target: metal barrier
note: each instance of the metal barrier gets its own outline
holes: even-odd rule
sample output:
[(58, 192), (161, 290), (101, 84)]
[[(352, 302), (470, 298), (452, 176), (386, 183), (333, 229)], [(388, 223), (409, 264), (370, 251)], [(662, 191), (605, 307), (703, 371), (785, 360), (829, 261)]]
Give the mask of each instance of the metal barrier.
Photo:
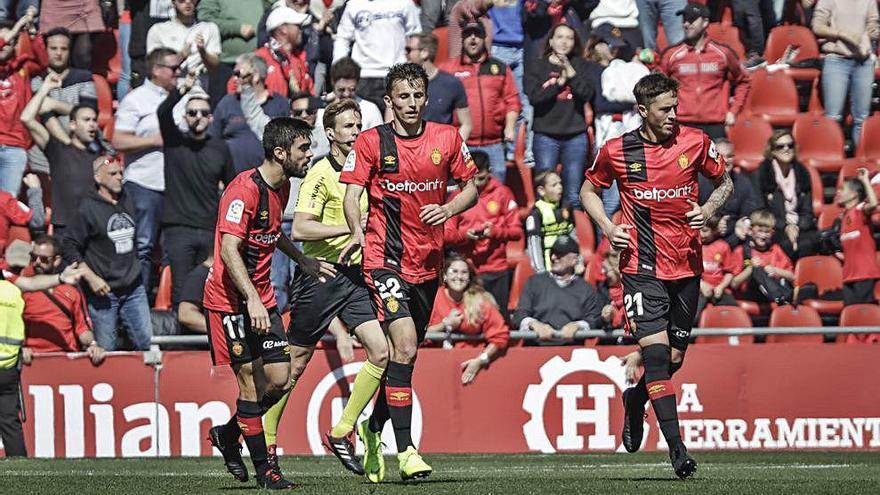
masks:
[[(781, 335), (804, 334), (825, 334), (829, 335), (848, 334), (880, 333), (880, 327), (830, 327), (754, 327), (732, 328), (695, 328), (691, 333), (692, 337), (708, 336)], [(153, 336), (152, 345), (207, 345), (207, 335), (182, 335), (180, 336)], [(475, 341), (484, 340), (481, 335), (448, 334), (440, 332), (429, 332), (426, 336), (426, 340), (441, 341), (447, 340), (454, 341)], [(598, 338), (617, 338), (627, 336), (624, 330), (618, 329), (613, 331), (593, 330), (578, 331), (575, 335), (575, 339)], [(537, 332), (510, 331), (510, 338), (514, 340), (538, 340)], [(324, 341), (335, 341), (334, 337), (329, 333), (322, 337)]]

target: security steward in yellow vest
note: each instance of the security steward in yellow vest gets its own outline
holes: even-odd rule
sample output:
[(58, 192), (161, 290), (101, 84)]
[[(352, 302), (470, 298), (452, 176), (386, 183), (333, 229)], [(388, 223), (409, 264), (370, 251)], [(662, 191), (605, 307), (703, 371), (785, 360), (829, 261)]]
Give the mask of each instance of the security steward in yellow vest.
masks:
[(20, 416), (20, 350), (25, 338), (25, 329), (22, 317), (24, 304), (20, 289), (11, 282), (4, 279), (2, 270), (0, 270), (0, 433), (7, 457), (26, 456), (24, 437)]

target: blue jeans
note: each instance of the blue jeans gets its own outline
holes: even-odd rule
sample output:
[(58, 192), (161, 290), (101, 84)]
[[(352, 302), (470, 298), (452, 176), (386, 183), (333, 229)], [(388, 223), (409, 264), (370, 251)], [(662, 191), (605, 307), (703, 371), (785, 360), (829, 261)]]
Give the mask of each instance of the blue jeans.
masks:
[(25, 149), (11, 146), (0, 145), (0, 189), (9, 193), (15, 197), (17, 197), (21, 186), (24, 173), (27, 163), (27, 153)]
[(675, 13), (687, 6), (686, 0), (636, 0), (638, 10), (639, 20), (645, 48), (656, 49), (657, 25), (658, 17), (662, 20), (663, 27), (669, 46), (677, 44), (684, 40), (683, 18)]
[(131, 59), (129, 53), (129, 45), (131, 34), (131, 23), (119, 23), (119, 48), (121, 51), (121, 71), (119, 79), (117, 83), (117, 100), (121, 101), (128, 92), (130, 88), (131, 74)]
[(869, 114), (872, 94), (872, 84), (874, 80), (874, 68), (871, 59), (862, 62), (837, 56), (827, 55), (824, 61), (822, 73), (822, 86), (825, 115), (841, 123), (843, 119), (843, 107), (848, 93), (850, 100), (850, 107), (854, 123), (852, 133), (853, 142), (858, 145), (863, 124)]
[[(494, 45), (492, 48), (492, 55), (505, 63), (510, 67), (519, 92), (520, 101), (522, 106), (522, 110), (518, 121), (518, 125), (527, 125), (527, 131), (526, 146), (524, 160), (527, 163), (534, 163), (533, 146), (533, 133), (531, 127), (531, 123), (533, 119), (533, 109), (525, 93), (523, 85), (523, 47), (511, 47)], [(513, 146), (512, 145), (509, 151), (512, 156)], [(507, 159), (512, 160), (511, 156)]]
[[(15, 21), (23, 16), (29, 6), (34, 6), (37, 10), (38, 13), (40, 9), (40, 0), (0, 0), (0, 20), (10, 20)], [(14, 13), (13, 10), (13, 6), (16, 7)]]
[(503, 143), (498, 143), (482, 146), (468, 146), (470, 151), (481, 151), (486, 153), (489, 157), (490, 169), (491, 173), (497, 180), (503, 184), (506, 178), (506, 163), (504, 147)]
[(588, 155), (588, 140), (585, 133), (578, 134), (568, 137), (555, 137), (537, 132), (534, 136), (535, 168), (536, 173), (548, 170), (555, 170), (558, 163), (562, 163), (563, 199), (563, 204), (576, 208), (580, 207), (579, 191), (584, 179), (585, 168)]
[[(284, 312), (289, 301), (289, 285), (291, 280), (291, 276), (295, 263), (285, 254), (281, 250), (276, 248), (272, 260), (270, 275), (271, 283), (274, 290), (279, 312)], [(284, 220), (282, 223), (282, 231), (289, 237), (291, 233), (292, 225), (292, 220)], [(301, 248), (299, 243), (294, 244)]]
[(164, 196), (162, 192), (149, 189), (132, 182), (126, 182), (124, 185), (125, 193), (131, 198), (134, 208), (136, 227), (136, 247), (141, 266), (144, 287), (150, 287), (150, 281), (152, 270), (152, 263), (151, 256), (158, 239), (163, 207), (163, 200)]
[(92, 320), (95, 338), (98, 344), (107, 351), (117, 350), (116, 342), (118, 333), (120, 316), (124, 323), (129, 337), (136, 350), (148, 350), (151, 342), (152, 328), (148, 299), (143, 284), (137, 283), (130, 288), (114, 291), (105, 296), (99, 296), (89, 293), (88, 300), (89, 314)]

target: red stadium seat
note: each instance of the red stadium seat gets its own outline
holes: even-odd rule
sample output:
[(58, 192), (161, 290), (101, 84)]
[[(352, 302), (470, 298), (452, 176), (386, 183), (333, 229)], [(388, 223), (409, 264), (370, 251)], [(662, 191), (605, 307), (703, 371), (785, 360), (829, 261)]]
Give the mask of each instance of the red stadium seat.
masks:
[(511, 241), (507, 243), (506, 252), (508, 264), (508, 269), (511, 270), (515, 269), (516, 265), (525, 257), (527, 257), (525, 250), (525, 239), (524, 237), (516, 241)]
[(853, 160), (845, 162), (839, 173), (836, 186), (839, 188), (843, 184), (844, 179), (857, 177), (859, 168), (865, 167), (869, 172), (869, 174), (872, 178), (876, 173), (880, 172), (880, 162), (863, 162), (859, 160)]
[[(707, 305), (701, 314), (698, 326), (702, 328), (752, 328), (752, 323), (749, 314), (741, 308), (734, 306), (719, 306)], [(720, 343), (737, 345), (754, 343), (754, 336), (749, 335), (747, 336), (699, 336), (695, 339), (697, 343)]]
[(880, 114), (876, 114), (869, 117), (864, 121), (861, 138), (856, 151), (856, 157), (863, 160), (868, 160), (880, 162)]
[(793, 79), (788, 75), (778, 72), (770, 73), (765, 70), (758, 70), (752, 73), (751, 86), (745, 106), (747, 111), (766, 120), (775, 126), (790, 126), (798, 116), (799, 106), (798, 93)]
[(513, 278), (509, 295), (508, 309), (512, 312), (516, 309), (520, 295), (529, 277), (535, 273), (530, 263), (530, 259), (526, 256), (518, 263), (514, 271)]
[(751, 316), (756, 317), (769, 314), (775, 306), (767, 303), (761, 303), (745, 300), (737, 300), (737, 306)]
[(844, 209), (832, 204), (824, 205), (818, 217), (817, 226), (819, 230), (830, 228), (834, 222), (842, 213)]
[(824, 189), (819, 171), (814, 168), (808, 166), (807, 169), (811, 179), (812, 201), (814, 214), (818, 216), (824, 206)]
[[(788, 305), (778, 307), (771, 313), (769, 327), (821, 327), (822, 323), (819, 314), (815, 309), (803, 305), (796, 308)], [(807, 334), (803, 335), (767, 335), (766, 343), (791, 343), (795, 342), (812, 343), (822, 343), (824, 339), (822, 334)]]
[(437, 37), (438, 42), (437, 49), (437, 53), (435, 59), (434, 64), (438, 66), (448, 60), (448, 27), (444, 26), (434, 29), (432, 34)]
[(527, 134), (527, 130), (525, 126), (519, 126), (514, 149), (514, 161), (518, 174), (507, 173), (506, 183), (511, 189), (517, 202), (520, 206), (520, 216), (523, 220), (527, 217), (536, 200), (535, 193), (535, 189), (532, 176), (532, 168), (528, 167), (524, 162)]
[(167, 311), (171, 310), (172, 305), (171, 296), (172, 279), (170, 266), (165, 265), (162, 269), (160, 276), (159, 283), (153, 309), (158, 310)]
[(97, 74), (93, 74), (92, 78), (95, 86), (97, 99), (98, 112), (97, 123), (103, 130), (114, 117), (113, 106), (113, 96), (112, 89), (108, 81), (102, 76)]
[[(795, 266), (795, 278), (794, 282), (795, 288), (795, 300), (797, 300), (799, 290), (806, 284), (815, 284), (820, 295), (830, 291), (841, 289), (843, 285), (843, 275), (841, 263), (834, 256), (808, 256), (799, 259)], [(838, 315), (843, 308), (843, 301), (811, 299), (801, 303), (812, 308), (823, 314)]]
[(581, 254), (585, 261), (589, 260), (594, 252), (596, 243), (595, 238), (595, 234), (593, 224), (588, 215), (582, 209), (575, 209), (573, 218)]
[(834, 120), (818, 114), (803, 114), (794, 119), (792, 133), (797, 147), (798, 157), (807, 167), (815, 168), (820, 172), (837, 173), (848, 160), (844, 157), (844, 137), (841, 128)]
[(728, 24), (718, 22), (709, 24), (707, 34), (710, 39), (718, 43), (724, 44), (733, 50), (740, 60), (746, 60), (745, 50), (740, 38), (738, 27)]
[[(796, 25), (786, 25), (772, 28), (766, 41), (764, 56), (768, 63), (773, 64), (782, 57), (787, 47), (791, 46), (798, 49), (798, 55), (790, 62), (797, 62), (819, 58), (819, 48), (815, 37), (809, 28)], [(784, 71), (793, 78), (800, 80), (815, 80), (821, 72), (817, 69), (805, 68), (789, 68)]]
[(773, 131), (772, 125), (761, 117), (749, 115), (740, 115), (733, 126), (728, 129), (728, 136), (735, 149), (735, 165), (748, 172), (754, 171), (764, 159), (764, 152), (768, 141)]
[[(843, 327), (868, 326), (880, 326), (880, 306), (873, 304), (856, 304), (854, 305), (846, 306), (841, 313), (839, 325)], [(880, 342), (880, 333), (873, 333), (871, 334), (847, 334), (845, 341), (847, 343), (873, 343)]]

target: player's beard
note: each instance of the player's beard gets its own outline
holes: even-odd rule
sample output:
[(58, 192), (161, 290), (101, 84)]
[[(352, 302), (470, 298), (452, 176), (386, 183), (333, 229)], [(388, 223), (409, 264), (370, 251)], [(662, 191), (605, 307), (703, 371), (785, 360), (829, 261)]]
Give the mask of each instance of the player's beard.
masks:
[(289, 178), (304, 178), (308, 169), (308, 160), (302, 158), (302, 165), (298, 165), (296, 162), (289, 154), (282, 165), (284, 172)]

